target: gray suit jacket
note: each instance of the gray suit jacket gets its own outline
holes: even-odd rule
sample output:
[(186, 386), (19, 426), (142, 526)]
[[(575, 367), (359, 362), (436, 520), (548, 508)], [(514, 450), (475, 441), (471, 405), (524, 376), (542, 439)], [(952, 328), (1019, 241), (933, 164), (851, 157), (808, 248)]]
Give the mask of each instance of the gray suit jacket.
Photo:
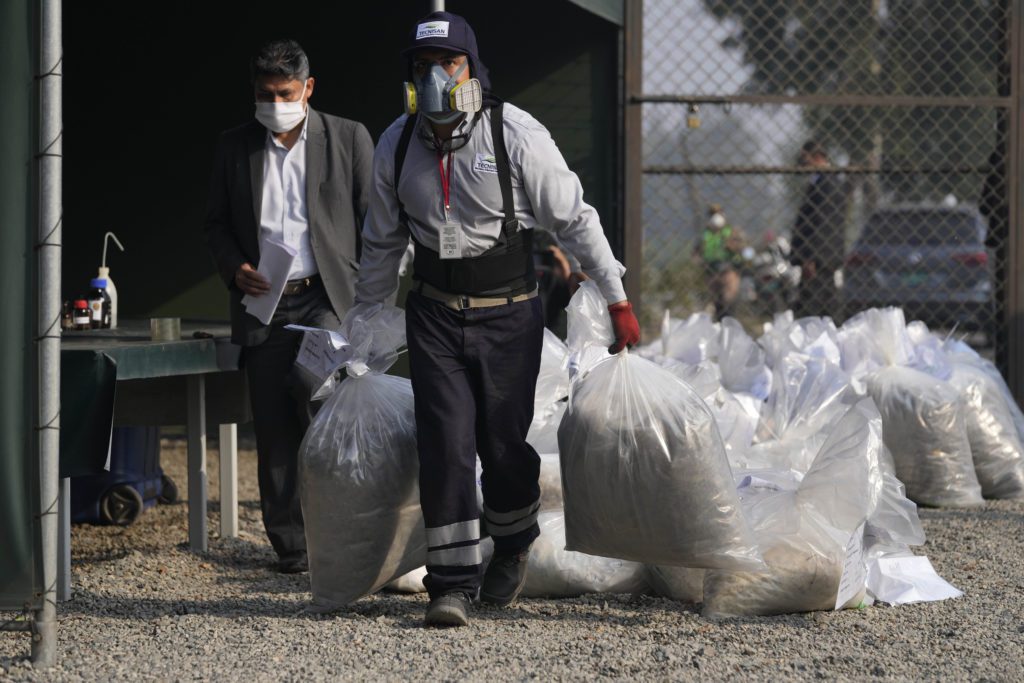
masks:
[[(341, 319), (352, 304), (361, 250), (361, 229), (369, 199), (374, 146), (367, 129), (359, 122), (320, 113), (310, 108), (306, 144), (306, 194), (311, 246), (329, 299), (336, 314)], [(229, 288), (231, 299), (232, 341), (243, 346), (251, 346), (264, 342), (270, 329), (245, 311), (241, 304), (242, 293), (234, 283), (235, 272), (246, 261), (256, 267), (259, 261), (259, 232), (265, 153), (266, 129), (254, 120), (241, 126), (222, 133), (216, 149), (205, 228), (206, 240), (221, 276)]]

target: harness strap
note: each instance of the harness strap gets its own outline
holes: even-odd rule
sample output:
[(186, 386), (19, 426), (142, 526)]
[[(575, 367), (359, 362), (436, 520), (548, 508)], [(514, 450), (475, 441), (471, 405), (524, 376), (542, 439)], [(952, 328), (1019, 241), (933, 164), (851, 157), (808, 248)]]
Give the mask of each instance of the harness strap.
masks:
[(398, 191), (398, 185), (408, 148), (410, 142), (416, 126), (417, 117), (412, 115), (408, 115), (395, 151), (394, 160), (394, 167), (393, 182), (396, 199), (398, 204), (399, 216), (400, 222), (408, 226), (408, 215), (405, 210)]
[(503, 231), (507, 241), (510, 236), (509, 231), (515, 228), (515, 214), (510, 165), (504, 137), (503, 114), (503, 103), (499, 103), (491, 110), (491, 120), (492, 140), (495, 152), (495, 159), (498, 172), (498, 178), (502, 197), (504, 218)]
[[(440, 259), (437, 253), (412, 236), (416, 249), (414, 264), (414, 279), (426, 282), (441, 290), (464, 294), (474, 294), (509, 287), (517, 291), (529, 291), (536, 286), (532, 257), (532, 230), (517, 230), (510, 164), (504, 136), (503, 105), (500, 101), (491, 108), (491, 131), (502, 201), (503, 220), (497, 243), (478, 256), (449, 261)], [(397, 191), (406, 154), (417, 124), (417, 117), (409, 116), (405, 123), (395, 151), (393, 180), (400, 221), (408, 227), (409, 217)]]

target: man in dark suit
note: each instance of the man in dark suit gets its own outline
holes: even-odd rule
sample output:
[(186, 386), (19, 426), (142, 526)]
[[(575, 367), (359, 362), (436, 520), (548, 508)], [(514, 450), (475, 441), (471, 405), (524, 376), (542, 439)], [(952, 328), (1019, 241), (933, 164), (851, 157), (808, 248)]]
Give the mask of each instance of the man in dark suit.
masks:
[(801, 205), (798, 210), (792, 236), (792, 261), (801, 267), (801, 279), (798, 298), (794, 312), (797, 317), (834, 315), (837, 303), (836, 272), (843, 265), (846, 209), (846, 195), (837, 175), (827, 172), (830, 162), (825, 149), (815, 141), (808, 141), (802, 147), (798, 164), (809, 169), (811, 176)]
[[(360, 231), (368, 200), (374, 145), (365, 127), (357, 122), (317, 112), (307, 105), (315, 85), (305, 53), (295, 41), (283, 40), (266, 43), (252, 61), (251, 72), (256, 102), (256, 120), (222, 133), (216, 151), (205, 231), (216, 265), (231, 294), (232, 340), (244, 347), (243, 356), (249, 383), (257, 443), (259, 483), (264, 526), (279, 559), (279, 570), (288, 574), (307, 570), (303, 522), (297, 487), (297, 459), (299, 444), (314, 413), (309, 400), (315, 386), (293, 366), (302, 335), (283, 328), (289, 323), (334, 329), (351, 305), (361, 249)], [(262, 246), (269, 241), (281, 242), (296, 253), (283, 292), (269, 325), (244, 310), (242, 296), (266, 296), (271, 284), (257, 269)]]

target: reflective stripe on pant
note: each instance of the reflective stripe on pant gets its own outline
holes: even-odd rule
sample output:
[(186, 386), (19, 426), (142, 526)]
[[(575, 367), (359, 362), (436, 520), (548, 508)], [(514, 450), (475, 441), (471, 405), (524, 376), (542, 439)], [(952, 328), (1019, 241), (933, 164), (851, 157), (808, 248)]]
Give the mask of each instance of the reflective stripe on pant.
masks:
[(533, 404), (543, 338), (543, 316), (539, 298), (501, 306), (455, 311), (412, 291), (406, 302), (407, 337), (415, 402), (420, 472), (420, 494), (428, 541), (427, 577), (424, 582), (431, 596), (457, 590), (475, 594), (480, 584), (479, 509), (476, 480), (476, 454), (480, 454), (486, 528), (494, 538), (496, 552), (515, 552), (528, 546), (539, 534), (536, 518), (539, 501), (539, 456), (525, 441), (533, 413)]

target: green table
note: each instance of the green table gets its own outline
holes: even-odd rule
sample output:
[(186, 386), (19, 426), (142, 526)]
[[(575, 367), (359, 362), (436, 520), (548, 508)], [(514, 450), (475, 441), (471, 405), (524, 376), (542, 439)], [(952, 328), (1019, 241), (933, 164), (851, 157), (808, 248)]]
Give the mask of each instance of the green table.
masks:
[[(105, 409), (95, 403), (109, 400), (102, 387), (104, 370), (80, 372), (82, 367), (113, 368), (116, 388), (113, 394), (112, 425), (185, 425), (187, 430), (188, 458), (189, 547), (199, 552), (207, 549), (206, 423), (209, 419), (220, 425), (221, 449), (221, 536), (237, 536), (237, 425), (251, 419), (244, 374), (239, 368), (240, 348), (230, 342), (230, 331), (226, 324), (183, 321), (180, 341), (154, 341), (149, 338), (149, 320), (123, 320), (118, 330), (95, 330), (64, 333), (61, 341), (62, 369), (70, 377), (85, 377), (69, 396), (62, 398), (62, 422), (67, 424), (68, 432), (81, 435), (89, 431), (75, 421), (84, 411), (76, 408), (84, 395), (91, 411)], [(70, 596), (70, 487), (68, 478), (62, 479), (61, 549), (63, 576), (58, 585)], [(69, 474), (95, 470), (95, 462), (87, 463), (90, 437), (61, 444), (62, 472)], [(108, 439), (110, 422), (105, 426)]]

